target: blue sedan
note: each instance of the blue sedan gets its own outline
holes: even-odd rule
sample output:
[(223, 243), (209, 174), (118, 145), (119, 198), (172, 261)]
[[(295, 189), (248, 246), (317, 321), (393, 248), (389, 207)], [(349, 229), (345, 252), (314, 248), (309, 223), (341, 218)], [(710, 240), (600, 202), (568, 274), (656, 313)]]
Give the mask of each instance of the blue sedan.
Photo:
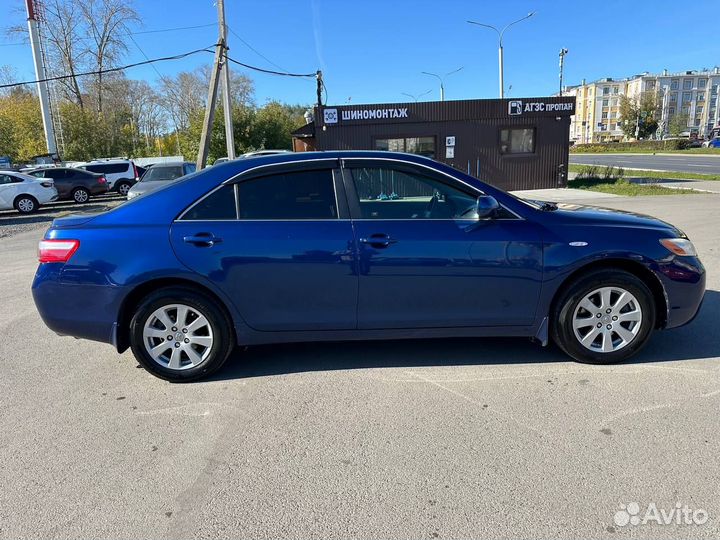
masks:
[(269, 156), (233, 161), (196, 173), (104, 213), (56, 218), (38, 247), (40, 263), (31, 289), (43, 321), (56, 333), (110, 343), (121, 353), (130, 346), (139, 363), (152, 374), (171, 381), (193, 381), (219, 369), (236, 346), (304, 341), (479, 336), (525, 336), (545, 345), (551, 340), (576, 361), (594, 363), (623, 361), (641, 349), (655, 329), (679, 327), (695, 318), (705, 291), (705, 271), (690, 240), (676, 227), (651, 217), (590, 207), (524, 201), (450, 167), (419, 156), (382, 152), (322, 152)]

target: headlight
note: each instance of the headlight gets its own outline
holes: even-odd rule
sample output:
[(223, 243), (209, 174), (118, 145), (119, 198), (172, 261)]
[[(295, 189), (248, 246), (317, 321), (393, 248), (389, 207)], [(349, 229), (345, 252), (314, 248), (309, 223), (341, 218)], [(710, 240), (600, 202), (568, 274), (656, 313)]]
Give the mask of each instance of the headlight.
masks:
[(687, 256), (694, 257), (698, 255), (691, 241), (685, 238), (667, 238), (665, 239), (660, 239), (660, 243), (672, 253), (679, 256)]

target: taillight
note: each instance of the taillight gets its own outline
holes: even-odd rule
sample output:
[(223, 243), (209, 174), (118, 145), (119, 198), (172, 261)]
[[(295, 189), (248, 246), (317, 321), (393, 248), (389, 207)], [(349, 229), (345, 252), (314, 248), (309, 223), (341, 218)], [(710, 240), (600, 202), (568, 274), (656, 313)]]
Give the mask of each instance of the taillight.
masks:
[(138, 177), (138, 173), (136, 165), (133, 162), (134, 177), (137, 181)]
[(97, 180), (98, 183), (101, 184), (106, 184), (107, 182), (106, 178), (104, 176), (100, 176)]
[(40, 263), (50, 263), (59, 262), (66, 263), (78, 249), (80, 244), (79, 240), (40, 240), (38, 250), (38, 259)]
[(50, 181), (43, 181), (42, 183), (41, 181), (41, 186), (45, 187), (46, 188), (50, 188), (54, 187), (54, 182)]

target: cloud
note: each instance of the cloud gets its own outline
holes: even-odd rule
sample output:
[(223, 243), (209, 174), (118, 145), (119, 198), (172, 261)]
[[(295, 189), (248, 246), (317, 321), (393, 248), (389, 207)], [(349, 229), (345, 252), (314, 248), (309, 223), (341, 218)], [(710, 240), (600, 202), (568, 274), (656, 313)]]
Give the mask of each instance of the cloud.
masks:
[(320, 65), (320, 69), (324, 72), (327, 72), (322, 50), (322, 40), (320, 16), (320, 9), (318, 0), (311, 0), (312, 14), (313, 28), (316, 56)]

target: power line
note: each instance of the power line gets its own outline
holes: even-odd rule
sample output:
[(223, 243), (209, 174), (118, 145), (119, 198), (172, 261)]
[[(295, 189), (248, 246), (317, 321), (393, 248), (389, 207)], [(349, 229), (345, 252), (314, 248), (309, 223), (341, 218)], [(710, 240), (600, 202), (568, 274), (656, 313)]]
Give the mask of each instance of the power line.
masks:
[(268, 74), (283, 76), (295, 77), (304, 78), (316, 77), (316, 73), (302, 74), (286, 72), (287, 71), (278, 71), (270, 70), (247, 64), (239, 61), (227, 56), (228, 60), (236, 64), (252, 70)]
[(287, 72), (287, 70), (281, 66), (280, 66), (271, 60), (266, 56), (256, 49), (249, 43), (245, 40), (238, 34), (228, 25), (229, 31), (239, 40), (252, 51), (265, 60), (270, 64), (275, 67), (284, 72)]
[(79, 73), (72, 75), (64, 75), (35, 80), (31, 80), (7, 84), (0, 85), (0, 89), (4, 88), (8, 88), (45, 82), (65, 79), (90, 75), (97, 75), (103, 73), (116, 72), (131, 68), (163, 61), (176, 60), (188, 57), (201, 52), (207, 52), (214, 53), (208, 47), (187, 52), (176, 55), (152, 59), (123, 66)]
[[(150, 30), (133, 32), (127, 32), (131, 35), (136, 35), (168, 32), (182, 30), (186, 30), (204, 28), (217, 25), (215, 23), (210, 23), (208, 24), (198, 25), (192, 26), (176, 27), (161, 29)], [(8, 43), (0, 44), (0, 47), (17, 46), (28, 45), (28, 42), (14, 42), (12, 43)], [(90, 38), (81, 38), (84, 41), (92, 39)]]

